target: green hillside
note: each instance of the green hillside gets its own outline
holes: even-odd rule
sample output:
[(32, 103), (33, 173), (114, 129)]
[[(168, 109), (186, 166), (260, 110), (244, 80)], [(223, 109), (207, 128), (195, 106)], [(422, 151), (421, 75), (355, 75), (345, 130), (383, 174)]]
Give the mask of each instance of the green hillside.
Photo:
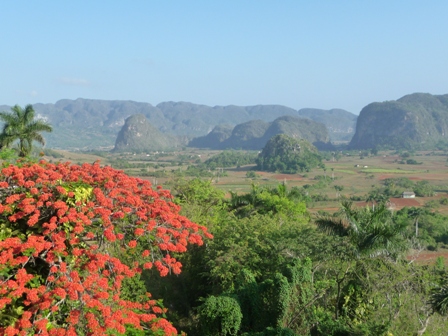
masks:
[(373, 103), (366, 106), (361, 112), (358, 118), (356, 132), (350, 143), (350, 147), (354, 149), (364, 149), (376, 147), (418, 149), (433, 148), (438, 141), (448, 141), (448, 95), (443, 95), (439, 96), (420, 93), (405, 96), (395, 101), (390, 101), (379, 103)]
[[(282, 116), (269, 123), (259, 120), (253, 120), (238, 125), (234, 127), (230, 135), (227, 128), (225, 133), (223, 132), (224, 128), (217, 128), (207, 135), (193, 139), (188, 145), (192, 147), (218, 149), (238, 149), (261, 150), (269, 140), (269, 139), (278, 134), (284, 134), (297, 139), (304, 139), (323, 148), (331, 147), (327, 130), (324, 124), (307, 119), (290, 116)], [(217, 134), (223, 135), (220, 142), (217, 142)], [(229, 137), (225, 138), (226, 134)]]
[(284, 134), (278, 134), (270, 139), (257, 158), (257, 169), (283, 173), (295, 173), (308, 171), (322, 164), (322, 159), (316, 147), (315, 147), (307, 141), (303, 139), (296, 139)]

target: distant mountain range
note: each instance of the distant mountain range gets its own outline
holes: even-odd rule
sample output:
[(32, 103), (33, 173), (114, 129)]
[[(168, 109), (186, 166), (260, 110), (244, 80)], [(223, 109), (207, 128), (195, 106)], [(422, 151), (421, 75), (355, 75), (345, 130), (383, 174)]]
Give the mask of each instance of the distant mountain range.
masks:
[[(375, 147), (392, 148), (427, 149), (434, 148), (435, 144), (442, 141), (448, 143), (448, 95), (434, 95), (423, 93), (414, 93), (393, 101), (371, 103), (362, 109), (359, 117), (349, 112), (337, 109), (329, 110), (307, 109), (296, 110), (280, 105), (233, 106), (235, 105), (213, 107), (184, 102), (165, 102), (154, 106), (148, 103), (129, 101), (113, 101), (84, 99), (70, 100), (61, 100), (54, 104), (37, 104), (33, 105), (39, 118), (45, 119), (55, 128), (52, 134), (44, 134), (49, 148), (71, 149), (91, 149), (140, 150), (144, 148), (184, 146), (188, 144), (192, 146), (214, 148), (235, 148), (258, 149), (269, 140), (271, 136), (281, 133), (305, 139), (316, 144), (320, 148), (329, 141), (350, 141), (349, 148), (356, 149), (366, 149)], [(0, 111), (10, 111), (10, 106), (0, 105)]]
[[(163, 134), (181, 137), (181, 142), (185, 142), (186, 138), (192, 139), (199, 136), (204, 136), (214, 129), (217, 125), (226, 124), (233, 129), (237, 125), (253, 120), (259, 120), (267, 123), (286, 115), (298, 117), (300, 116), (319, 121), (323, 121), (329, 131), (328, 135), (331, 140), (350, 139), (354, 130), (357, 116), (344, 110), (328, 110), (328, 118), (323, 117), (327, 111), (317, 109), (312, 113), (307, 109), (297, 111), (291, 108), (279, 105), (233, 106), (235, 105), (213, 107), (185, 102), (165, 102), (154, 106), (148, 103), (129, 101), (115, 101), (84, 99), (69, 100), (65, 99), (52, 104), (34, 104), (33, 106), (38, 116), (52, 124), (54, 129), (53, 133), (44, 135), (47, 141), (47, 147), (76, 150), (77, 149), (112, 149), (116, 141), (121, 128), (125, 125), (125, 120), (132, 115), (139, 114), (143, 115), (152, 126)], [(0, 105), (0, 111), (10, 111), (10, 106)]]

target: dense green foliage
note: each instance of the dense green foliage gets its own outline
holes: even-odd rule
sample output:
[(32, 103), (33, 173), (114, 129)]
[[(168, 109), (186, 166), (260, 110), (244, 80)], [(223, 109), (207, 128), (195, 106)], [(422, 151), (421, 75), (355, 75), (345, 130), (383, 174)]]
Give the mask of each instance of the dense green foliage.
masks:
[(250, 164), (254, 164), (257, 154), (256, 152), (229, 151), (224, 151), (206, 160), (204, 163), (208, 168), (214, 169), (218, 167), (232, 167), (245, 165)]
[(408, 178), (404, 177), (398, 178), (388, 178), (383, 181), (383, 186), (379, 187), (375, 187), (371, 192), (370, 190), (368, 197), (368, 201), (377, 200), (385, 200), (390, 197), (400, 197), (404, 191), (412, 191), (419, 197), (429, 197), (434, 195), (434, 188), (428, 181), (424, 180), (414, 182)]
[(237, 335), (238, 331), (239, 331), (242, 319), (242, 315), (240, 306), (236, 298), (222, 295), (217, 297), (213, 296), (208, 297), (199, 309), (199, 315), (201, 323), (201, 328), (204, 335), (216, 336), (227, 335)]
[(408, 248), (423, 245), (434, 235), (442, 243), (446, 217), (427, 211), (419, 215), (419, 236), (415, 237), (415, 216), (410, 208), (393, 214), (382, 205), (358, 209), (345, 202), (337, 215), (312, 219), (306, 210), (305, 202), (309, 199), (302, 188), (287, 188), (284, 184), (273, 188), (253, 185), (250, 192), (242, 194), (231, 193), (228, 199), (208, 181), (196, 179), (190, 181), (180, 180), (173, 185), (173, 191), (186, 216), (201, 224), (206, 225), (215, 237), (205, 246), (193, 249), (180, 258), (184, 269), (178, 277), (169, 276), (161, 282), (154, 278), (146, 284), (156, 297), (165, 297), (164, 304), (169, 307), (168, 316), (180, 330), (184, 330), (190, 335), (308, 335), (312, 336), (367, 335), (414, 335), (418, 333), (433, 336), (442, 334), (447, 326), (441, 314), (445, 314), (446, 286), (443, 280), (446, 272), (442, 261), (433, 267), (422, 267), (404, 258)]
[(277, 171), (283, 173), (292, 173), (305, 172), (322, 165), (322, 159), (315, 147), (305, 140), (301, 139), (300, 140), (281, 134), (271, 138), (257, 158), (257, 169), (268, 171)]

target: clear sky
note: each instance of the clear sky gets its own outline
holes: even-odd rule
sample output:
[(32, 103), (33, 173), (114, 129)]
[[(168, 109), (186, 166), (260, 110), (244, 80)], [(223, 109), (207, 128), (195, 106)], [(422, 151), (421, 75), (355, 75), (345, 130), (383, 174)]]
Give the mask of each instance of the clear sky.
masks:
[(327, 109), (341, 108), (357, 114), (370, 102), (396, 99), (413, 92), (448, 94), (448, 1), (378, 0), (328, 1), (276, 0), (242, 0), (172, 1), (168, 0), (140, 1), (111, 0), (43, 1), (0, 0), (0, 104), (54, 103), (60, 99), (84, 98), (149, 102), (154, 105), (164, 101), (185, 101), (213, 106), (231, 105), (281, 104), (297, 109), (308, 107)]

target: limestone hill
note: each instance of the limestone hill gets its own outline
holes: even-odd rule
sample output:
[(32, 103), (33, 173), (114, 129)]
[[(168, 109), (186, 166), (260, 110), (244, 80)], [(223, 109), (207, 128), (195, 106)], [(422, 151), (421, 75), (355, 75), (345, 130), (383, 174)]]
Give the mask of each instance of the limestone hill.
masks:
[(143, 152), (148, 151), (170, 149), (180, 145), (180, 141), (175, 137), (161, 133), (159, 130), (151, 125), (143, 114), (135, 114), (126, 119), (125, 123), (118, 135), (113, 151), (118, 152)]
[(432, 148), (439, 141), (444, 141), (448, 140), (448, 95), (435, 95), (419, 93), (409, 95), (405, 96), (395, 101), (388, 101), (380, 103), (373, 103), (366, 106), (361, 112), (358, 118), (356, 129), (356, 133), (350, 143), (350, 147), (354, 149), (364, 149), (377, 147), (396, 148), (419, 149)]

